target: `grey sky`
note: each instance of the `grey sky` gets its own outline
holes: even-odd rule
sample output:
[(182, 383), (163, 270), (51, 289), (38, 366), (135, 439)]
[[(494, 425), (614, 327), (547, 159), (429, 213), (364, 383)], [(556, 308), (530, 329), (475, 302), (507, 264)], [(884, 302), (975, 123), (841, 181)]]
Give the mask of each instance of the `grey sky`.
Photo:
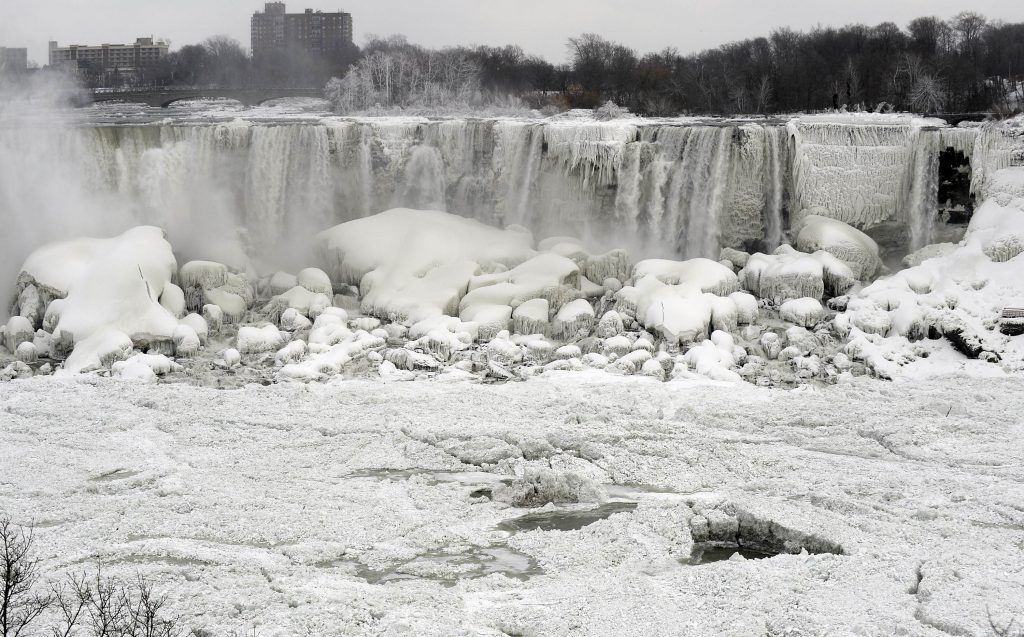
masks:
[[(291, 0), (288, 11), (300, 11), (307, 7), (329, 11), (344, 9), (354, 15), (357, 44), (368, 34), (404, 33), (411, 41), (426, 45), (515, 43), (556, 63), (564, 61), (566, 38), (586, 32), (596, 32), (646, 53), (673, 45), (685, 54), (734, 40), (768, 34), (774, 28), (786, 25), (805, 30), (817, 24), (876, 23), (890, 21), (902, 26), (918, 15), (952, 16), (966, 8), (1003, 21), (1024, 21), (1020, 0), (803, 0), (507, 0)], [(0, 46), (28, 46), (30, 59), (45, 64), (47, 40), (86, 44), (133, 41), (136, 37), (153, 35), (170, 39), (175, 48), (215, 34), (226, 34), (249, 46), (249, 16), (264, 3), (246, 0), (0, 0), (3, 7), (0, 23)]]

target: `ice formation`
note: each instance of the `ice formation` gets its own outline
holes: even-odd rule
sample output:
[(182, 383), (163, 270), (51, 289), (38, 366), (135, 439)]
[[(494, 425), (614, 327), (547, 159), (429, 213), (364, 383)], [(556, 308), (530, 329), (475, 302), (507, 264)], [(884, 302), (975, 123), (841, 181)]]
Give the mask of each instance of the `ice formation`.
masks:
[[(186, 371), (210, 364), (252, 379), (266, 372), (276, 379), (308, 380), (380, 372), (393, 381), (427, 375), (498, 380), (589, 368), (666, 380), (697, 376), (772, 384), (872, 372), (888, 377), (927, 351), (922, 340), (944, 338), (967, 355), (1017, 366), (1018, 343), (998, 330), (1000, 310), (1022, 303), (1014, 275), (1024, 246), (1021, 121), (952, 128), (935, 120), (860, 114), (797, 118), (784, 125), (764, 123), (558, 118), (540, 121), (499, 120), (333, 119), (277, 127), (248, 122), (73, 131), (72, 161), (83, 148), (97, 159), (95, 183), (139, 200), (137, 209), (168, 227), (139, 226), (111, 239), (78, 239), (47, 244), (28, 256), (17, 279), (11, 314), (1, 331), (5, 359), (36, 367), (63, 362), (64, 371), (106, 370), (137, 352), (171, 356)], [(949, 147), (970, 158), (973, 192), (980, 202), (961, 242), (929, 243), (940, 235), (933, 193), (937, 154)], [(200, 168), (211, 171), (202, 184), (225, 226), (219, 234), (181, 208), (197, 202), (177, 185)], [(151, 380), (141, 360), (118, 364), (118, 376)], [(881, 262), (902, 249), (908, 269), (889, 275)], [(245, 167), (237, 173), (225, 169), (241, 156)], [(160, 183), (141, 187), (155, 173)]]

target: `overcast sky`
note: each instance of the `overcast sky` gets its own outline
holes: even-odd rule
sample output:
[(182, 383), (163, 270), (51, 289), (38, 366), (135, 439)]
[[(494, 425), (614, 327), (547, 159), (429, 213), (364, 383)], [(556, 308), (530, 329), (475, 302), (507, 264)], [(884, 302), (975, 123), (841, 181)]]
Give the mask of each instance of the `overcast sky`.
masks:
[[(308, 7), (326, 11), (344, 10), (353, 13), (357, 45), (369, 34), (404, 33), (413, 42), (431, 46), (458, 44), (517, 44), (556, 63), (564, 62), (566, 38), (586, 32), (595, 32), (645, 53), (673, 46), (685, 54), (743, 38), (765, 35), (780, 25), (805, 30), (817, 24), (836, 25), (858, 22), (872, 25), (889, 20), (903, 26), (919, 15), (936, 15), (945, 18), (967, 9), (1006, 21), (1024, 21), (1024, 5), (1018, 0), (701, 0), (305, 0), (288, 3), (289, 11), (298, 12)], [(200, 41), (213, 34), (226, 34), (249, 46), (249, 16), (264, 4), (247, 0), (0, 0), (0, 46), (29, 47), (29, 58), (45, 65), (47, 42), (86, 44), (134, 42), (134, 38), (151, 35), (170, 39), (174, 48)]]

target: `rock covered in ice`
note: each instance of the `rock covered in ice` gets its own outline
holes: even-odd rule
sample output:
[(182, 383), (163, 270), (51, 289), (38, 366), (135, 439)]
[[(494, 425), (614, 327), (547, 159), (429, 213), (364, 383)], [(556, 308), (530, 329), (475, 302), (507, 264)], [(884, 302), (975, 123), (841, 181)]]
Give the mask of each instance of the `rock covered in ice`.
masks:
[(821, 299), (827, 289), (832, 296), (844, 294), (857, 282), (850, 267), (830, 253), (819, 251), (809, 255), (795, 250), (789, 246), (783, 245), (771, 255), (758, 253), (751, 256), (746, 266), (739, 274), (743, 287), (758, 297), (778, 305), (788, 300), (807, 297)]
[(589, 333), (595, 323), (595, 314), (593, 308), (586, 299), (577, 299), (562, 306), (557, 313), (553, 325), (554, 336), (565, 338), (571, 337), (581, 332)]
[(226, 367), (231, 368), (241, 364), (241, 354), (237, 349), (229, 348), (222, 351), (222, 358)]
[(111, 376), (124, 380), (145, 383), (155, 383), (157, 380), (157, 376), (151, 368), (144, 364), (138, 362), (118, 361), (111, 366)]
[(38, 349), (34, 342), (30, 341), (26, 341), (19, 344), (14, 351), (16, 359), (24, 363), (35, 363), (38, 357)]
[(278, 349), (284, 341), (280, 330), (272, 324), (268, 324), (261, 327), (251, 326), (244, 326), (239, 329), (236, 341), (236, 347), (241, 354), (249, 354), (267, 352)]
[(27, 319), (32, 324), (34, 328), (40, 326), (46, 309), (45, 304), (35, 284), (28, 284), (21, 289), (14, 307), (16, 314)]
[(311, 292), (325, 295), (328, 297), (333, 297), (333, 290), (330, 278), (324, 271), (318, 268), (307, 268), (300, 271), (296, 278), (296, 285), (300, 286)]
[[(151, 343), (170, 340), (178, 323), (177, 318), (158, 302), (178, 268), (173, 253), (161, 229), (143, 225), (129, 230), (119, 236), (108, 239), (85, 238), (53, 243), (38, 249), (29, 256), (22, 268), (25, 277), (66, 295), (60, 306), (54, 329), (55, 339), (61, 343), (61, 351), (66, 351), (98, 334), (92, 345), (102, 345), (110, 340), (104, 335), (117, 333), (137, 341)], [(91, 347), (65, 365), (65, 370), (95, 368), (108, 353), (104, 347)]]
[(201, 339), (193, 328), (187, 323), (181, 322), (175, 330), (172, 339), (174, 343), (174, 355), (181, 357), (191, 357), (197, 354), (201, 346)]
[(459, 303), (459, 314), (464, 320), (468, 320), (483, 308), (498, 306), (515, 308), (527, 301), (540, 298), (548, 300), (551, 308), (557, 310), (567, 303), (582, 297), (580, 289), (580, 271), (572, 260), (550, 253), (542, 253), (509, 270), (472, 277), (469, 282), (469, 290)]
[(720, 257), (720, 261), (723, 260), (730, 262), (735, 268), (740, 269), (744, 268), (751, 255), (746, 252), (727, 247), (721, 250)]
[(200, 315), (193, 313), (181, 318), (180, 323), (187, 326), (192, 329), (194, 333), (198, 338), (201, 345), (206, 345), (209, 337), (209, 329), (208, 322)]
[(805, 298), (793, 299), (784, 302), (780, 307), (780, 315), (783, 320), (804, 327), (812, 327), (821, 321), (825, 316), (825, 310), (818, 299), (806, 297)]
[(713, 295), (704, 293), (694, 284), (667, 285), (654, 276), (650, 275), (642, 278), (633, 286), (625, 287), (615, 295), (617, 307), (636, 316), (636, 320), (646, 328), (656, 332), (668, 341), (682, 344), (702, 340), (708, 335), (712, 317), (712, 303)]
[(359, 285), (362, 296), (362, 308), (365, 313), (403, 323), (413, 323), (429, 316), (458, 314), (459, 305), (472, 277), (480, 272), (516, 266), (534, 256), (529, 233), (492, 228), (473, 220), (441, 212), (394, 209), (372, 216), (345, 223), (320, 233), (317, 237), (318, 248), (334, 285)]
[(729, 297), (735, 305), (737, 310), (737, 321), (739, 325), (751, 325), (757, 322), (759, 315), (759, 308), (757, 300), (754, 296), (745, 292), (735, 292), (729, 295)]
[(717, 331), (712, 333), (712, 337), (692, 347), (684, 354), (683, 359), (689, 368), (700, 375), (713, 380), (726, 381), (740, 381), (741, 377), (733, 369), (736, 365), (734, 354), (735, 344), (731, 336), (725, 332)]
[(871, 280), (882, 265), (877, 243), (867, 235), (853, 227), (838, 220), (816, 215), (808, 215), (802, 219), (796, 241), (796, 247), (801, 251), (808, 253), (823, 251), (833, 255), (841, 261), (849, 265), (856, 280)]
[(550, 332), (551, 328), (549, 320), (550, 304), (548, 300), (543, 298), (537, 298), (523, 302), (512, 312), (513, 330), (515, 334), (545, 334)]
[(281, 313), (279, 324), (282, 329), (288, 331), (297, 331), (311, 328), (313, 323), (305, 315), (294, 308), (289, 308)]
[(739, 290), (739, 283), (734, 272), (729, 268), (709, 259), (697, 258), (684, 261), (674, 261), (659, 259), (640, 261), (633, 269), (632, 278), (637, 281), (648, 276), (653, 276), (667, 285), (676, 285), (686, 283), (694, 285), (702, 291), (720, 296), (726, 296)]
[(14, 361), (0, 371), (0, 381), (9, 381), (17, 379), (24, 379), (33, 377), (33, 372), (29, 365), (21, 361)]
[(271, 296), (277, 296), (299, 285), (298, 276), (281, 271), (276, 271), (269, 279), (266, 283), (266, 288), (268, 288)]

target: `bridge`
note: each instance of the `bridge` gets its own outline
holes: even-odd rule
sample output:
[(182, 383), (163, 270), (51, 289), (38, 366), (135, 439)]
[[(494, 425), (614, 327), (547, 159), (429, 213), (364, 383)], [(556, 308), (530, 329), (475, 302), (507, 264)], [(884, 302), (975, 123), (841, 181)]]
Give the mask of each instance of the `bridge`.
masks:
[(119, 91), (92, 91), (90, 95), (92, 103), (115, 102), (143, 103), (153, 108), (166, 108), (179, 101), (201, 99), (225, 99), (236, 100), (246, 106), (258, 106), (270, 100), (295, 97), (324, 98), (323, 88), (280, 88), (278, 89), (146, 89)]

